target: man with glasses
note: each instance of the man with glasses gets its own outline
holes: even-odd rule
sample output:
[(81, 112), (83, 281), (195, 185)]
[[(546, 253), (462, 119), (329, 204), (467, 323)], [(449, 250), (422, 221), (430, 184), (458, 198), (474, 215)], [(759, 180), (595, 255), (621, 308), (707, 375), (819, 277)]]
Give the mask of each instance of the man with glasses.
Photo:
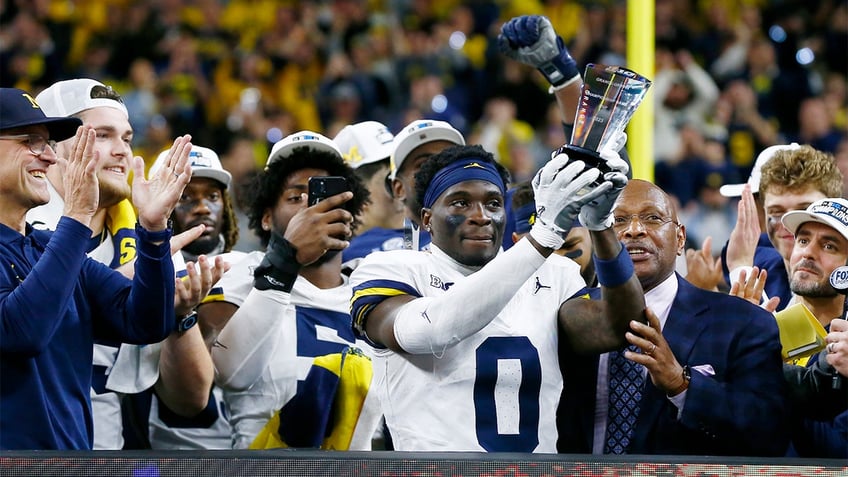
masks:
[(699, 289), (675, 273), (676, 257), (683, 253), (686, 234), (668, 195), (651, 183), (632, 179), (618, 198), (613, 209), (613, 227), (630, 256), (636, 274), (645, 292), (649, 324), (632, 322), (626, 340), (643, 351), (626, 350), (597, 356), (566, 355), (562, 360), (566, 389), (558, 418), (560, 452), (605, 454), (609, 453), (783, 456), (787, 443), (781, 349), (776, 322), (769, 313), (739, 298)]
[(25, 144), (26, 144), (32, 154), (36, 156), (41, 156), (48, 147), (49, 146), (55, 153), (56, 141), (48, 139), (39, 134), (15, 134), (13, 135), (5, 135), (0, 138), (0, 140), (9, 140), (20, 141)]
[[(95, 449), (120, 449), (126, 446), (145, 446), (143, 436), (127, 443), (122, 422), (122, 395), (136, 393), (151, 386), (176, 414), (185, 417), (196, 415), (206, 407), (214, 371), (199, 330), (187, 326), (197, 322), (191, 312), (226, 269), (223, 261), (198, 257), (197, 266), (183, 263), (182, 256), (176, 253), (174, 265), (178, 277), (188, 277), (176, 283), (175, 312), (183, 325), (163, 343), (162, 359), (152, 373), (127, 373), (114, 370), (135, 369), (143, 355), (152, 353), (152, 347), (137, 348), (114, 341), (95, 340), (91, 393)], [(131, 277), (137, 254), (135, 227), (137, 217), (134, 209), (142, 204), (131, 202), (131, 189), (128, 180), (131, 161), (140, 160), (131, 149), (133, 132), (123, 100), (111, 87), (93, 79), (83, 78), (56, 82), (34, 98), (47, 115), (77, 118), (94, 130), (95, 139), (92, 145), (92, 157), (97, 157), (96, 170), (99, 199), (89, 225), (90, 233), (87, 251), (90, 257)], [(45, 187), (49, 195), (49, 201), (28, 211), (26, 219), (36, 230), (55, 230), (71, 191), (65, 183), (67, 176), (62, 159), (70, 156), (74, 143), (71, 139), (57, 142), (58, 165), (46, 171)], [(191, 147), (190, 136), (177, 137), (168, 154), (167, 165), (178, 159), (187, 163)], [(192, 231), (174, 236), (174, 250), (198, 237), (204, 229), (197, 226)]]
[[(133, 197), (140, 206), (135, 231), (138, 239), (133, 281), (86, 256), (93, 218), (100, 198), (96, 169), (104, 158), (95, 153), (96, 130), (81, 126), (80, 119), (47, 117), (33, 98), (21, 89), (0, 88), (0, 233), (0, 435), (0, 449), (90, 449), (92, 445), (92, 416), (90, 396), (93, 340), (97, 339), (146, 344), (164, 339), (174, 329), (174, 271), (170, 256), (168, 218), (190, 177), (185, 154), (177, 153), (159, 175), (145, 181), (141, 159), (134, 160)], [(60, 161), (50, 143), (74, 137), (63, 164), (66, 199), (54, 233), (34, 230), (25, 220), (27, 211), (49, 201), (47, 174)]]

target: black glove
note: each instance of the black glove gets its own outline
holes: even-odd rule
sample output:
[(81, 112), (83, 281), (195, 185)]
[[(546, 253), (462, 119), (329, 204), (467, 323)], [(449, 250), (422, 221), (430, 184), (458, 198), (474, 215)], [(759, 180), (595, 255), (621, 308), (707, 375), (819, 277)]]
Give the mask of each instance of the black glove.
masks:
[(264, 258), (254, 271), (254, 288), (261, 290), (271, 289), (286, 292), (290, 292), (296, 280), (301, 265), (296, 260), (297, 251), (290, 242), (276, 232), (272, 233)]

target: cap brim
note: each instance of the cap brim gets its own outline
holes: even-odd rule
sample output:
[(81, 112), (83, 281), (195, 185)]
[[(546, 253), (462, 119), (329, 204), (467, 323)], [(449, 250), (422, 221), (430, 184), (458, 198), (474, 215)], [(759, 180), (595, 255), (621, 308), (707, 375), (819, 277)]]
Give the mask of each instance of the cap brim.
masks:
[(78, 127), (82, 125), (82, 121), (78, 118), (66, 117), (53, 117), (51, 118), (39, 118), (8, 125), (4, 125), (4, 129), (9, 129), (37, 125), (44, 125), (48, 130), (50, 140), (57, 141), (61, 141), (73, 137), (76, 133)]
[(78, 128), (82, 125), (82, 121), (78, 118), (51, 118), (48, 123), (44, 123), (47, 127), (50, 134), (50, 139), (56, 141), (61, 141), (74, 136)]
[(741, 197), (743, 191), (746, 184), (727, 184), (720, 187), (719, 190), (720, 194), (725, 197)]
[(831, 222), (821, 215), (801, 210), (787, 212), (781, 219), (782, 224), (794, 235), (799, 227), (804, 223), (813, 222), (821, 223), (834, 229), (842, 235), (848, 241), (848, 230), (834, 218)]
[(207, 178), (215, 180), (223, 184), (225, 188), (228, 188), (232, 178), (230, 172), (204, 167), (200, 168), (192, 169), (192, 178)]
[[(395, 179), (397, 172), (401, 170), (404, 163), (411, 152), (420, 146), (431, 142), (440, 141), (445, 141), (453, 143), (455, 145), (466, 145), (464, 137), (457, 130), (438, 126), (422, 131), (418, 131), (404, 138), (393, 150), (394, 161), (396, 168), (390, 173), (391, 179)], [(423, 133), (427, 135), (426, 140), (422, 140), (417, 136)], [(401, 158), (399, 162), (396, 158)]]
[(340, 157), (344, 157), (340, 153), (338, 149), (334, 148), (330, 145), (317, 141), (309, 141), (307, 142), (290, 143), (285, 145), (273, 153), (266, 162), (266, 167), (280, 160), (285, 159), (293, 154), (295, 149), (302, 148), (311, 148), (315, 150), (331, 153)]

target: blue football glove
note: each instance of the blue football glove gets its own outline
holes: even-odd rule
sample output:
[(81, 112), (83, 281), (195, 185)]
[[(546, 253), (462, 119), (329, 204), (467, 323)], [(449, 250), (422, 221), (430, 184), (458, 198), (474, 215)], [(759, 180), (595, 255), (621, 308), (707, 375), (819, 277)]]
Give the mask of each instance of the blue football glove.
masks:
[(501, 53), (510, 58), (538, 69), (554, 87), (561, 86), (580, 75), (575, 61), (570, 55), (561, 38), (557, 36), (550, 21), (546, 17), (538, 15), (527, 15), (513, 18), (504, 24), (498, 37), (498, 46)]

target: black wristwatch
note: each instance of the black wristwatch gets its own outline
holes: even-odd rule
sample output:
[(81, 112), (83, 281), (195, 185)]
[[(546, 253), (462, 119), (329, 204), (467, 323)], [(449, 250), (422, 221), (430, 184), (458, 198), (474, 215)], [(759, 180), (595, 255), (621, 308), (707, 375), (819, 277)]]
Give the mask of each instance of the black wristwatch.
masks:
[(193, 311), (181, 318), (177, 318), (176, 331), (182, 333), (190, 329), (197, 324), (197, 320), (198, 312), (193, 310)]

